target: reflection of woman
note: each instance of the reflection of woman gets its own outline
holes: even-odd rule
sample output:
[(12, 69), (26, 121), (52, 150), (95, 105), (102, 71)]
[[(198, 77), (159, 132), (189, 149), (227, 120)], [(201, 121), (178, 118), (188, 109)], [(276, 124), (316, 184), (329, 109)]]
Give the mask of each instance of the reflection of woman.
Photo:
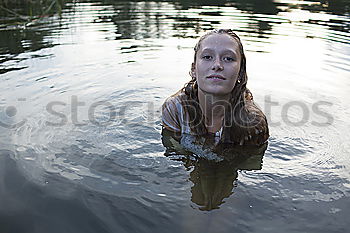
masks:
[(213, 163), (206, 160), (199, 160), (196, 164), (193, 170), (190, 175), (190, 179), (194, 184), (191, 190), (192, 196), (191, 201), (199, 205), (201, 210), (209, 210), (218, 208), (223, 203), (224, 203), (223, 199), (228, 197), (232, 194), (232, 190), (234, 186), (234, 182), (237, 177), (237, 168), (233, 166), (231, 168), (228, 163), (224, 162), (218, 163)]
[(194, 184), (191, 189), (192, 196), (191, 201), (198, 205), (201, 210), (210, 210), (219, 208), (219, 206), (225, 202), (224, 199), (229, 197), (233, 192), (234, 183), (238, 175), (237, 170), (261, 170), (262, 158), (267, 145), (258, 148), (250, 148), (244, 151), (240, 150), (238, 155), (238, 151), (232, 150), (226, 153), (237, 154), (233, 157), (237, 158), (233, 161), (228, 162), (226, 161), (217, 163), (206, 160), (198, 160), (190, 163), (185, 159), (185, 167), (194, 166), (194, 168), (190, 175), (190, 180)]
[(265, 143), (269, 136), (269, 132), (266, 118), (260, 109), (254, 104), (252, 94), (246, 87), (247, 82), (246, 65), (246, 61), (242, 45), (238, 36), (230, 30), (221, 29), (212, 31), (201, 37), (195, 48), (194, 59), (190, 73), (192, 79), (185, 87), (166, 100), (162, 108), (162, 115), (163, 129), (172, 132), (176, 139), (181, 139), (185, 134), (200, 137), (212, 138), (215, 145), (221, 143), (225, 143), (245, 145), (259, 145)]

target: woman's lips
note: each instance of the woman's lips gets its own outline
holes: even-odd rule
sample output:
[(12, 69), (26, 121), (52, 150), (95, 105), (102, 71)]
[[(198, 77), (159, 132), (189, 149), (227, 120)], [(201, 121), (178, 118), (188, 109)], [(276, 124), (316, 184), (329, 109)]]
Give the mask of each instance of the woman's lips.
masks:
[(218, 80), (226, 80), (223, 76), (219, 75), (211, 75), (207, 77), (207, 79)]

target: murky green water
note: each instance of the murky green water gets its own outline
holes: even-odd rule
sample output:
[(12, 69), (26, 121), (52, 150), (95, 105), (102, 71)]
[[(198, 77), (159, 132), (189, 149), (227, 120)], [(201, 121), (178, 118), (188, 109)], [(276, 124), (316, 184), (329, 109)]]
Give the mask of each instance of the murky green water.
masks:
[[(43, 5), (28, 5), (0, 2), (13, 13), (1, 8), (0, 33), (0, 232), (7, 232), (258, 232), (346, 232), (349, 227), (350, 170), (350, 101), (348, 95), (350, 88), (350, 4), (348, 0), (328, 1), (290, 1), (282, 0), (217, 1), (213, 3), (206, 1), (61, 1), (52, 5), (50, 0)], [(161, 143), (160, 108), (164, 99), (182, 87), (190, 78), (188, 73), (193, 57), (193, 47), (200, 35), (213, 28), (232, 28), (241, 36), (246, 51), (249, 80), (248, 85), (269, 120), (271, 137), (264, 156), (253, 156), (246, 162), (219, 163), (178, 161), (164, 155), (165, 149)]]

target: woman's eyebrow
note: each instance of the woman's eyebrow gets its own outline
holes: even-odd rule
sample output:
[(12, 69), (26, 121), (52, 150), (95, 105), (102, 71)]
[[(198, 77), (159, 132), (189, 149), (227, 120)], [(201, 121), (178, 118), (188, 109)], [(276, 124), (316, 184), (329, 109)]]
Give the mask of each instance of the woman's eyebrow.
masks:
[(228, 49), (224, 51), (223, 52), (223, 53), (227, 53), (231, 54), (235, 56), (237, 56), (237, 54), (234, 50)]
[(204, 48), (203, 50), (202, 48), (202, 53), (205, 52), (214, 52), (214, 49), (208, 48)]
[[(235, 56), (237, 56), (237, 53), (233, 50), (229, 49), (225, 49), (225, 50), (221, 52), (224, 54), (229, 53)], [(202, 53), (209, 52), (215, 52), (215, 49), (209, 48), (203, 48), (202, 51)]]

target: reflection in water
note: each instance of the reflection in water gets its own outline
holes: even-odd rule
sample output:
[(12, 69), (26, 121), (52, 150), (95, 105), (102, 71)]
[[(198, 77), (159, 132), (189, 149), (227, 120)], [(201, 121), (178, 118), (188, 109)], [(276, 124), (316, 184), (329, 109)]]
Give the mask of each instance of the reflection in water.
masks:
[(238, 175), (236, 165), (226, 162), (215, 163), (204, 160), (200, 160), (193, 164), (194, 168), (190, 175), (190, 180), (194, 184), (191, 189), (192, 196), (191, 201), (199, 205), (201, 210), (210, 210), (219, 208), (220, 205), (224, 203), (224, 198), (228, 198), (233, 192), (232, 190), (234, 186), (235, 181)]
[[(219, 27), (222, 22), (219, 17), (231, 18), (240, 21), (244, 20), (237, 17), (237, 12), (241, 11), (249, 13), (244, 17), (250, 20), (249, 26), (242, 29), (235, 29), (239, 31), (254, 33), (260, 35), (271, 29), (270, 23), (265, 19), (261, 19), (251, 14), (277, 14), (279, 11), (275, 3), (271, 0), (258, 1), (254, 0), (246, 1), (236, 1), (232, 2), (224, 1), (215, 2), (205, 1), (186, 1), (164, 2), (134, 1), (122, 3), (107, 0), (103, 3), (112, 5), (113, 10), (106, 13), (101, 14), (94, 23), (100, 23), (113, 22), (116, 26), (116, 39), (124, 39), (159, 38), (163, 38), (171, 36), (175, 37), (188, 38), (196, 37), (193, 30), (197, 33), (203, 30), (210, 30)], [(199, 13), (190, 12), (194, 9), (201, 9)], [(203, 10), (203, 6), (210, 7)]]
[[(49, 16), (56, 14), (60, 15), (65, 4), (66, 0), (44, 1), (23, 1), (25, 0), (13, 1), (4, 0), (0, 2), (0, 30), (1, 34), (0, 39), (0, 74), (2, 74), (10, 71), (19, 70), (26, 68), (25, 66), (19, 66), (18, 63), (29, 58), (34, 58), (45, 57), (45, 55), (38, 54), (27, 57), (18, 57), (18, 55), (28, 52), (33, 52), (42, 50), (42, 49), (54, 47), (54, 43), (46, 38), (51, 35), (53, 27), (42, 29), (38, 30), (34, 28), (40, 26), (43, 22), (47, 23)], [(55, 19), (51, 19), (50, 22), (54, 24), (60, 21), (60, 17)], [(61, 25), (55, 25), (59, 27)]]
[[(111, 5), (114, 10), (99, 16), (99, 20), (95, 21), (97, 23), (113, 22), (116, 26), (116, 39), (123, 39), (160, 38), (172, 36), (175, 37), (187, 38), (196, 37), (193, 31), (197, 33), (203, 30), (210, 30), (218, 27), (222, 24), (226, 24), (226, 20), (233, 20), (239, 23), (248, 22), (247, 26), (236, 26), (232, 24), (236, 31), (243, 32), (255, 37), (264, 38), (269, 38), (274, 24), (288, 23), (292, 22), (279, 17), (275, 18), (266, 18), (267, 15), (276, 16), (280, 16), (280, 13), (288, 13), (294, 10), (316, 13), (321, 12), (328, 12), (340, 15), (345, 15), (349, 13), (348, 3), (342, 0), (334, 1), (325, 3), (318, 1), (312, 1), (304, 2), (296, 1), (250, 0), (246, 1), (242, 0), (228, 1), (223, 0), (212, 2), (203, 0), (197, 1), (172, 1), (166, 2), (142, 1), (118, 2), (107, 0), (102, 3)], [(334, 30), (346, 31), (349, 25), (343, 20), (336, 20), (337, 26), (334, 26), (334, 20), (314, 20), (310, 19), (303, 23), (329, 25)], [(201, 11), (197, 13), (191, 12), (195, 9), (200, 9)], [(238, 13), (244, 13), (244, 17), (238, 17)]]
[[(344, 207), (349, 201), (349, 131), (349, 78), (349, 0), (319, 1), (274, 0), (162, 1), (66, 0), (60, 15), (56, 7), (38, 21), (22, 28), (26, 21), (0, 9), (0, 120), (13, 125), (26, 119), (26, 124), (16, 130), (0, 130), (0, 219), (1, 232), (72, 232), (165, 232), (231, 232), (236, 229), (240, 232), (296, 232), (346, 232), (349, 210)], [(280, 102), (270, 110), (271, 121), (282, 125), (272, 127), (272, 135), (267, 152), (232, 152), (223, 148), (210, 154), (226, 160), (218, 163), (197, 158), (208, 157), (210, 146), (196, 155), (180, 148), (167, 148), (167, 157), (163, 156), (164, 148), (160, 142), (160, 109), (162, 101), (188, 81), (188, 69), (193, 57), (194, 38), (214, 27), (234, 28), (243, 38), (249, 59), (249, 77), (258, 103), (264, 105), (264, 97), (271, 96), (271, 103)], [(116, 120), (103, 127), (88, 122), (89, 106), (101, 100), (116, 106), (117, 114)], [(28, 18), (41, 16), (47, 5), (53, 1), (1, 0), (0, 4)], [(282, 120), (286, 115), (297, 123), (301, 114), (297, 105), (284, 114), (283, 110), (290, 101), (307, 104), (309, 121), (304, 126), (294, 127)], [(47, 103), (55, 101), (64, 105), (55, 105), (54, 110), (67, 116), (68, 121), (63, 127), (48, 127), (45, 122), (59, 122), (60, 118), (45, 111)], [(332, 124), (322, 127), (314, 126), (312, 122), (324, 122), (324, 117), (314, 113), (312, 107), (318, 101), (330, 103), (320, 108), (334, 117)], [(72, 94), (87, 105), (77, 108), (78, 122), (88, 124), (76, 127), (70, 114)], [(102, 106), (96, 109), (96, 121), (105, 122), (111, 116)], [(221, 211), (197, 211), (219, 208)], [(191, 147), (198, 153), (202, 147)], [(123, 114), (119, 114), (124, 105), (126, 109)], [(28, 5), (33, 4), (32, 14)], [(265, 163), (262, 169), (262, 155)]]
[[(44, 37), (49, 34), (49, 30), (44, 30), (39, 32), (31, 31), (27, 31), (25, 32), (16, 28), (15, 30), (3, 31), (0, 38), (0, 49), (1, 47), (0, 56), (0, 74), (2, 74), (13, 70), (17, 70), (22, 69), (27, 67), (17, 67), (17, 63), (18, 63), (26, 59), (22, 57), (16, 57), (20, 54), (25, 52), (32, 51), (30, 52), (38, 51), (44, 48), (49, 48), (55, 46), (49, 41), (45, 41)], [(6, 62), (10, 62), (3, 65), (2, 64)], [(5, 53), (7, 55), (1, 55)]]
[(17, 20), (29, 20), (36, 17), (51, 14), (56, 12), (60, 13), (67, 0), (42, 0), (38, 1), (18, 0), (0, 0), (1, 7), (0, 16), (17, 17)]
[[(197, 37), (199, 32), (228, 25), (245, 36), (253, 37), (267, 39), (274, 35), (274, 30), (277, 25), (283, 23), (292, 24), (294, 11), (302, 14), (309, 13), (328, 12), (338, 15), (345, 15), (349, 14), (348, 2), (341, 0), (328, 2), (312, 1), (305, 2), (295, 1), (280, 1), (266, 0), (260, 1), (254, 0), (216, 1), (215, 3), (203, 0), (199, 1), (135, 1), (119, 2), (108, 0), (92, 1), (96, 6), (95, 18), (90, 22), (103, 25), (112, 23), (116, 26), (114, 30), (116, 40), (125, 39), (160, 38), (176, 37), (187, 38)], [(44, 1), (44, 4), (39, 5), (31, 1), (5, 1), (0, 4), (18, 14), (14, 14), (0, 8), (0, 16), (1, 28), (0, 47), (1, 63), (11, 60), (17, 62), (24, 58), (16, 58), (16, 55), (29, 51), (34, 51), (55, 46), (48, 38), (55, 28), (69, 23), (64, 16), (50, 19), (46, 16), (62, 12), (73, 13), (83, 6), (76, 2), (59, 0), (42, 18), (42, 14), (53, 1)], [(349, 32), (349, 21), (341, 18), (310, 18), (299, 21), (306, 24), (327, 26), (331, 31)], [(39, 21), (43, 19), (46, 23), (50, 20), (51, 28), (40, 28), (40, 23), (36, 22), (27, 27), (9, 27), (24, 20), (18, 15), (22, 15), (30, 19), (40, 16)], [(13, 64), (6, 64), (1, 73), (20, 68)]]
[(238, 1), (234, 1), (233, 5), (239, 9), (245, 11), (256, 14), (263, 14), (276, 15), (280, 10), (276, 7), (278, 6), (275, 1), (271, 0), (236, 0)]
[[(187, 150), (179, 144), (170, 131), (163, 129), (162, 136), (163, 145), (166, 147), (166, 151), (165, 155), (173, 159), (182, 161), (187, 170), (193, 168), (190, 174), (190, 180), (193, 184), (191, 191), (192, 196), (191, 201), (200, 206), (199, 210), (210, 210), (220, 208), (220, 205), (224, 203), (224, 199), (229, 197), (233, 193), (233, 189), (238, 175), (238, 170), (261, 170), (263, 155), (267, 148), (267, 143), (259, 147), (249, 147), (225, 145), (220, 145), (212, 151), (207, 151), (208, 145), (201, 147), (197, 146), (195, 155)], [(219, 158), (225, 158), (218, 163), (216, 157), (213, 157), (213, 153), (217, 154)]]
[[(238, 170), (261, 170), (263, 153), (260, 154), (248, 156), (244, 159), (234, 161), (230, 161), (215, 162), (201, 159), (191, 164), (194, 168), (190, 175), (190, 180), (194, 184), (191, 189), (192, 196), (191, 201), (199, 205), (201, 210), (208, 210), (217, 209), (225, 202), (224, 199), (227, 198), (234, 193), (232, 189), (236, 186), (235, 182), (238, 175)], [(188, 166), (188, 162), (183, 165)]]

